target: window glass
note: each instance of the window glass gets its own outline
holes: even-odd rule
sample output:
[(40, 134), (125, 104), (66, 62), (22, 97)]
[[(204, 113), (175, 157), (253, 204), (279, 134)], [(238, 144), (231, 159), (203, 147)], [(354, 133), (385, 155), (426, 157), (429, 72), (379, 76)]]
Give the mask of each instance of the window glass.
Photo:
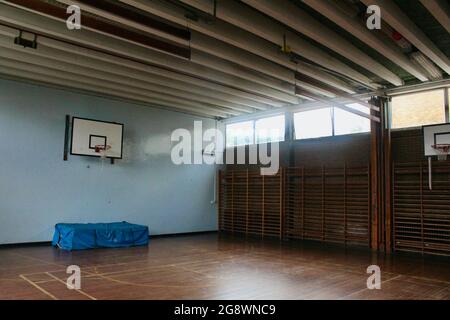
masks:
[(323, 108), (307, 111), (299, 112), (294, 114), (294, 121), (295, 133), (296, 139), (305, 139), (332, 136), (332, 108)]
[[(341, 135), (358, 133), (369, 132), (370, 130), (370, 120), (361, 116), (352, 113), (335, 107), (334, 111), (335, 131), (335, 135)], [(345, 105), (347, 106), (370, 115), (370, 110), (366, 107), (356, 103), (354, 104)]]
[(405, 95), (394, 97), (392, 99), (392, 116), (391, 127), (394, 129), (400, 128), (415, 127), (432, 124), (436, 124), (445, 122), (444, 91), (445, 90), (441, 89), (440, 90), (430, 91)]
[(252, 121), (229, 124), (226, 127), (226, 146), (229, 147), (245, 145), (252, 144), (254, 143), (254, 131), (253, 126), (254, 122)]
[(267, 143), (271, 142), (284, 141), (285, 129), (285, 119), (284, 115), (279, 115), (281, 116), (276, 116), (257, 120), (255, 123), (256, 143)]

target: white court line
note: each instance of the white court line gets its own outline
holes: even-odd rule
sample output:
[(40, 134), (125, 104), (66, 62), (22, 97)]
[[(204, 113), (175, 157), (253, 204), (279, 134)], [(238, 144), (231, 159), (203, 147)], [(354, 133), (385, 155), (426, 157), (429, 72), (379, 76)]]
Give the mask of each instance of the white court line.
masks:
[(30, 280), (23, 275), (19, 275), (20, 279), (21, 278), (39, 290), (43, 293), (45, 294), (54, 300), (60, 300), (57, 298), (53, 295), (47, 291)]
[[(66, 282), (65, 282), (57, 277), (48, 272), (45, 272), (45, 274), (46, 274), (54, 279), (58, 281), (66, 286), (67, 285)], [(81, 294), (85, 295), (87, 297), (92, 300), (97, 300), (96, 298), (90, 295), (79, 289), (73, 289), (76, 291)]]

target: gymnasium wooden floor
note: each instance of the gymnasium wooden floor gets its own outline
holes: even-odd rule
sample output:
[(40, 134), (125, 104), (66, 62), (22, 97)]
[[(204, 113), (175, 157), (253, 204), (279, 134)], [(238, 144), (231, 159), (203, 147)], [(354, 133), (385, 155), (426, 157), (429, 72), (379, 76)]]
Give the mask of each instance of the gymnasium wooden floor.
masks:
[[(204, 234), (152, 239), (148, 247), (66, 252), (47, 246), (12, 247), (0, 249), (0, 299), (450, 299), (450, 259), (446, 258), (399, 254), (395, 256), (385, 257), (360, 249), (349, 249), (308, 243), (296, 244), (235, 238), (213, 234)], [(380, 265), (382, 273), (382, 290), (367, 290), (366, 285), (366, 267), (372, 264)], [(65, 285), (67, 265), (80, 265), (82, 272), (81, 291), (68, 290)]]

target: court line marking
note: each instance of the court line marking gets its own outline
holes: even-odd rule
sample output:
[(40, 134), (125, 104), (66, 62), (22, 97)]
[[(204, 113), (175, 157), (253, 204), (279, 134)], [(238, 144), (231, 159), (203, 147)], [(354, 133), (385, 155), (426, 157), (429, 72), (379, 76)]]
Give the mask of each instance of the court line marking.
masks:
[[(105, 264), (101, 264), (84, 267), (84, 272), (89, 275), (84, 278), (95, 279), (103, 279), (130, 285), (141, 286), (163, 287), (160, 285), (155, 285), (135, 284), (131, 282), (118, 280), (111, 277), (107, 277), (106, 275), (112, 275), (123, 276), (135, 274), (140, 274), (148, 272), (152, 269), (156, 268), (167, 267), (169, 266), (200, 274), (203, 273), (180, 266), (205, 262), (205, 260), (181, 262), (177, 264), (171, 264), (152, 266), (145, 268), (141, 268), (110, 272), (99, 274), (96, 269), (104, 267), (126, 265), (148, 261), (148, 257), (147, 259), (139, 259), (134, 261)], [(41, 291), (52, 297), (57, 298), (49, 293), (39, 286), (35, 284), (55, 281), (63, 281), (58, 278), (54, 280), (46, 280), (34, 282), (25, 277), (25, 275), (46, 274), (48, 272), (34, 272), (36, 273), (21, 274), (21, 278), (37, 288)], [(64, 272), (66, 267), (65, 265), (54, 263), (37, 258), (17, 253), (11, 253), (14, 255), (37, 261), (47, 265), (52, 265), (63, 268), (62, 270), (54, 270), (49, 272)], [(390, 281), (399, 278), (400, 276), (404, 276), (420, 280), (427, 280), (439, 283), (450, 283), (447, 281), (439, 280), (431, 278), (414, 276), (410, 276), (407, 274), (400, 274), (400, 275), (384, 281), (382, 283)], [(253, 251), (243, 250), (245, 256), (257, 258), (264, 255), (257, 251)], [(193, 253), (194, 257), (201, 254), (217, 255), (217, 252), (205, 250), (205, 252)], [(363, 289), (340, 298), (342, 299), (368, 289)], [(341, 267), (345, 265), (330, 262), (329, 265)], [(231, 259), (237, 254), (235, 252), (226, 258)], [(95, 273), (86, 271), (85, 269), (94, 269)], [(189, 287), (194, 288), (198, 286), (175, 286), (178, 287)], [(127, 255), (126, 258), (135, 256), (133, 255)], [(116, 255), (112, 255), (109, 257), (113, 257)], [(204, 276), (208, 277), (207, 275), (203, 274)]]
[(21, 275), (18, 276), (40, 291), (48, 296), (54, 300), (59, 300), (58, 298), (47, 291), (41, 287), (30, 280), (25, 276), (21, 274)]
[[(143, 269), (137, 269), (137, 271), (128, 271), (126, 270), (115, 272), (112, 274), (107, 273), (103, 274), (89, 272), (87, 271), (82, 271), (89, 275), (83, 278), (96, 279), (101, 279), (116, 283), (141, 287), (151, 287), (158, 288), (162, 287), (173, 288), (205, 288), (214, 286), (216, 284), (208, 285), (169, 285), (147, 284), (143, 284), (112, 278), (110, 275), (114, 276), (115, 275), (119, 277), (122, 276), (143, 274), (149, 272), (157, 266), (154, 266)], [(67, 285), (64, 281), (53, 275), (49, 272), (54, 272), (52, 271), (48, 272), (44, 272), (36, 273), (33, 274), (46, 274), (55, 280), (47, 280), (39, 281), (39, 283), (46, 283), (54, 281), (58, 281)], [(170, 267), (177, 268), (177, 265), (166, 265), (162, 266), (157, 267)], [(63, 270), (59, 270), (55, 272), (59, 272)], [(86, 293), (80, 292), (81, 293), (87, 295)], [(192, 270), (188, 270), (192, 272)]]
[[(80, 266), (83, 272), (89, 273), (86, 270), (94, 269), (96, 271), (97, 268), (108, 267), (113, 267), (117, 266), (133, 264), (134, 263), (147, 262), (148, 258), (144, 259), (139, 259), (134, 261), (126, 262), (122, 262), (106, 264), (102, 264), (87, 266), (84, 267)], [(22, 257), (31, 259), (43, 262), (44, 264), (58, 266), (64, 269), (58, 270), (52, 270), (47, 272), (64, 272), (68, 266), (49, 262), (41, 259), (27, 256), (22, 254), (12, 253)], [(148, 267), (148, 268), (169, 267), (167, 266), (191, 264), (197, 262), (199, 263), (208, 262), (208, 260), (201, 260), (195, 261), (189, 260), (191, 261), (182, 262), (174, 264), (166, 264)], [(29, 276), (31, 275), (42, 274), (45, 272), (40, 270), (40, 272), (25, 273), (23, 274)], [(115, 272), (106, 272), (102, 274), (112, 274), (119, 273), (122, 271), (117, 271)], [(211, 251), (207, 254), (217, 255), (217, 252)], [(229, 259), (233, 259), (235, 255), (231, 255), (225, 258)], [(133, 257), (133, 255), (127, 255), (120, 258), (127, 257)], [(147, 270), (147, 268), (143, 269), (129, 269), (132, 270)], [(194, 254), (194, 256), (200, 255), (202, 253), (197, 253), (199, 254)], [(210, 261), (216, 261), (212, 257)], [(228, 249), (224, 251), (229, 251)], [(185, 255), (186, 257), (189, 255)]]
[[(65, 286), (67, 286), (67, 283), (55, 276), (48, 272), (46, 272), (44, 273), (61, 283)], [(74, 289), (74, 290), (83, 295), (91, 299), (92, 300), (97, 300), (96, 298), (88, 294), (80, 289)]]
[[(339, 300), (342, 300), (352, 296), (369, 290), (372, 291), (372, 290), (368, 288), (364, 288), (364, 289), (359, 290), (346, 295), (339, 298)], [(381, 281), (380, 285), (384, 284), (391, 281), (396, 280), (402, 277), (403, 275), (400, 274), (400, 275), (395, 276), (389, 279), (382, 281)], [(375, 291), (376, 293), (376, 290)]]
[(145, 284), (129, 282), (129, 281), (120, 280), (105, 276), (101, 275), (97, 275), (100, 277), (106, 280), (117, 283), (134, 286), (140, 287), (161, 288), (161, 287), (166, 288), (188, 288), (186, 289), (193, 288), (206, 288), (214, 286), (214, 285), (185, 285), (163, 285)]

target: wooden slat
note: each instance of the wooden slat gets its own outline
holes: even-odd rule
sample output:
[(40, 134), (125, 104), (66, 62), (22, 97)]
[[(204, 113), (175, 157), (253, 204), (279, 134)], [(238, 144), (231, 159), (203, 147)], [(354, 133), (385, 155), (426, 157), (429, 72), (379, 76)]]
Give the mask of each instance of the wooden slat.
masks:
[(219, 210), (220, 219), (223, 223), (220, 230), (264, 237), (276, 237), (286, 239), (304, 239), (328, 242), (369, 246), (370, 200), (369, 188), (370, 184), (369, 167), (346, 167), (340, 168), (294, 168), (290, 167), (282, 168), (278, 174), (273, 176), (261, 176), (258, 170), (230, 170), (222, 175), (228, 178), (221, 178), (220, 196), (227, 197), (231, 194), (225, 190), (232, 190), (231, 195), (231, 200), (223, 199), (219, 201), (222, 206)]
[(395, 250), (440, 255), (450, 255), (450, 161), (433, 161), (433, 190), (428, 189), (428, 166), (426, 162), (406, 163), (395, 163), (393, 179), (393, 237)]

